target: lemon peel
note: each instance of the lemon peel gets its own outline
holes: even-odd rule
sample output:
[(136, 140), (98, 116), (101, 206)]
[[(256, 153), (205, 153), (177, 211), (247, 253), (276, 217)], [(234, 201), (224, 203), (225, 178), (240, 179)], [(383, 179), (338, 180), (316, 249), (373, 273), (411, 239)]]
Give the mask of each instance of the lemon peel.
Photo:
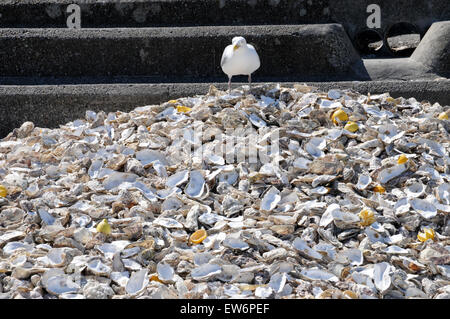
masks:
[(0, 185), (0, 197), (6, 197), (8, 192), (7, 191), (6, 187), (2, 185)]
[(357, 131), (359, 128), (358, 124), (357, 123), (352, 121), (348, 121), (344, 127), (344, 129), (353, 133)]
[(191, 235), (189, 239), (189, 242), (194, 244), (198, 244), (202, 242), (205, 238), (206, 240), (207, 235), (206, 231), (204, 229), (200, 229), (191, 234)]
[(408, 160), (407, 156), (403, 154), (399, 156), (397, 162), (399, 164), (403, 164), (407, 162)]
[(106, 219), (104, 219), (96, 226), (96, 230), (101, 233), (108, 235), (111, 234), (111, 227)]
[(361, 220), (360, 225), (366, 227), (364, 226), (369, 226), (375, 222), (376, 220), (375, 216), (373, 211), (365, 209), (358, 214)]
[(185, 113), (191, 111), (191, 108), (184, 106), (177, 106), (177, 112)]
[(384, 193), (386, 191), (384, 187), (380, 185), (376, 185), (373, 189), (374, 192), (380, 193)]
[(433, 240), (435, 239), (435, 231), (431, 228), (424, 228), (423, 231), (418, 233), (417, 238), (419, 241), (424, 242), (430, 239)]
[(338, 109), (332, 114), (331, 118), (335, 125), (339, 124), (339, 122), (343, 122), (348, 120), (348, 116), (342, 109)]

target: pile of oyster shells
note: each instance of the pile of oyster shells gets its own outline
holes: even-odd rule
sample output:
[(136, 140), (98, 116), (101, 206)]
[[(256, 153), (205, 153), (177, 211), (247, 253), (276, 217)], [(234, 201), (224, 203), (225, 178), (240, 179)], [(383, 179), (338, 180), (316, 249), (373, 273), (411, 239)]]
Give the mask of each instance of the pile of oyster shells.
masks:
[[(57, 129), (39, 128), (27, 121), (0, 142), (0, 298), (376, 298), (450, 298), (450, 292), (450, 135), (449, 107), (409, 98), (392, 98), (388, 94), (364, 95), (348, 90), (319, 91), (312, 87), (298, 84), (290, 88), (277, 85), (245, 86), (228, 93), (211, 86), (207, 95), (182, 98), (157, 105), (139, 107), (128, 113), (86, 112), (86, 117), (66, 124)], [(230, 156), (245, 150), (245, 138), (234, 137), (238, 143), (223, 154), (211, 152), (227, 139), (212, 138), (238, 128), (249, 133), (257, 149), (264, 150), (275, 145), (279, 148), (254, 162), (226, 160)], [(207, 232), (194, 241), (192, 235), (202, 229)], [(98, 226), (102, 221), (110, 226), (108, 233)], [(195, 151), (201, 146), (204, 151), (200, 157)], [(193, 134), (200, 126), (204, 135)]]

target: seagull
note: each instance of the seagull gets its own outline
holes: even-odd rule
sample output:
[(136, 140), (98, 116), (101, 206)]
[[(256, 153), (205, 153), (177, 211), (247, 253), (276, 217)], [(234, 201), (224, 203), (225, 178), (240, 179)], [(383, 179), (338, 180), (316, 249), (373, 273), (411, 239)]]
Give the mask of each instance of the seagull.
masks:
[(237, 75), (248, 75), (249, 84), (251, 87), (251, 74), (257, 70), (260, 66), (260, 60), (258, 54), (255, 49), (251, 44), (247, 44), (245, 38), (239, 36), (232, 39), (232, 44), (227, 46), (224, 51), (222, 57), (221, 62), (221, 66), (224, 73), (228, 75), (229, 80), (228, 85), (228, 89), (230, 93), (231, 89), (231, 80), (232, 76)]

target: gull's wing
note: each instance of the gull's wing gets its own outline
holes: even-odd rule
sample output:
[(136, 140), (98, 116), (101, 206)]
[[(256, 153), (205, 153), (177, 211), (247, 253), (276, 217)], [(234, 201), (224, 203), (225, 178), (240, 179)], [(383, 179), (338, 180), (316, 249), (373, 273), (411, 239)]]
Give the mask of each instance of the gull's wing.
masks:
[(231, 57), (233, 52), (233, 45), (228, 45), (225, 49), (222, 56), (221, 61), (221, 66), (222, 68)]

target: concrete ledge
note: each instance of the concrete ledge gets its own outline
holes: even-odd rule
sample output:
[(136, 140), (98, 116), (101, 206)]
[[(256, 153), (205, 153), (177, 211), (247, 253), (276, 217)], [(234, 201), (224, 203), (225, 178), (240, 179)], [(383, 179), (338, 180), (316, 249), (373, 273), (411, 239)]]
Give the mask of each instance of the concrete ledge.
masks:
[(318, 24), (314, 25), (228, 26), (171, 28), (95, 29), (0, 29), (0, 76), (7, 76), (141, 76), (150, 76), (174, 78), (184, 76), (205, 78), (223, 76), (220, 61), (223, 50), (231, 41), (233, 36), (240, 35), (246, 37), (247, 41), (256, 45), (261, 59), (261, 67), (254, 75), (259, 76), (295, 76), (304, 81), (312, 80), (318, 81), (335, 76), (342, 80), (364, 80), (368, 78), (358, 54), (353, 47), (341, 25), (335, 24)]
[[(20, 126), (24, 121), (33, 121), (37, 126), (54, 128), (59, 125), (79, 118), (83, 118), (86, 110), (111, 112), (119, 110), (128, 112), (138, 106), (161, 103), (170, 99), (207, 93), (210, 83), (173, 83), (171, 84), (117, 84), (77, 85), (35, 86), (0, 86), (0, 138), (5, 136), (15, 128)], [(406, 98), (413, 97), (420, 101), (426, 100), (432, 103), (438, 102), (442, 105), (450, 105), (450, 80), (443, 80), (439, 81), (417, 81), (413, 82), (395, 81), (357, 82), (322, 82), (308, 83), (322, 90), (328, 90), (332, 88), (348, 88), (363, 93), (379, 93), (390, 92), (391, 96), (396, 97), (402, 96)], [(222, 89), (226, 89), (226, 83), (212, 83)], [(292, 82), (283, 84), (291, 87)], [(239, 85), (235, 83), (233, 87)]]
[(450, 77), (450, 21), (436, 22), (432, 25), (419, 45), (412, 55), (411, 59), (418, 62), (443, 76)]
[(72, 3), (80, 5), (82, 16), (82, 28), (103, 27), (139, 27), (162, 26), (215, 25), (246, 25), (279, 24), (342, 23), (352, 39), (358, 30), (366, 27), (366, 20), (369, 14), (365, 11), (368, 5), (374, 3), (378, 4), (382, 11), (382, 26), (378, 29), (384, 33), (390, 25), (400, 22), (408, 22), (416, 24), (423, 34), (434, 21), (450, 20), (450, 7), (447, 0), (404, 0), (400, 1), (384, 0), (317, 0), (310, 1), (302, 0), (165, 0), (8, 0), (2, 0), (0, 4), (0, 27), (65, 28), (68, 15), (66, 11), (67, 6)]

